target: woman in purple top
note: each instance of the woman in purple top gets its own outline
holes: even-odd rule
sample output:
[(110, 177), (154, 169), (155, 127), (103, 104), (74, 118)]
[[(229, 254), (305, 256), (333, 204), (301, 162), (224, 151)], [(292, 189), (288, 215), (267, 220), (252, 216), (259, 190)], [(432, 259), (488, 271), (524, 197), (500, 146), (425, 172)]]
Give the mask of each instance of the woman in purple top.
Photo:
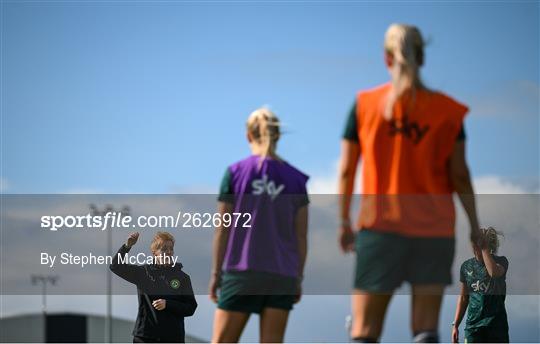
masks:
[(222, 225), (216, 228), (213, 245), (213, 264), (209, 290), (210, 299), (219, 304), (215, 314), (212, 342), (237, 342), (252, 312), (260, 315), (260, 342), (283, 342), (289, 312), (295, 303), (299, 301), (301, 293), (301, 284), (307, 248), (308, 199), (306, 188), (307, 176), (276, 155), (276, 146), (280, 136), (279, 120), (269, 109), (261, 108), (250, 114), (247, 123), (247, 138), (253, 155), (228, 167), (222, 182), (217, 206), (223, 220)]

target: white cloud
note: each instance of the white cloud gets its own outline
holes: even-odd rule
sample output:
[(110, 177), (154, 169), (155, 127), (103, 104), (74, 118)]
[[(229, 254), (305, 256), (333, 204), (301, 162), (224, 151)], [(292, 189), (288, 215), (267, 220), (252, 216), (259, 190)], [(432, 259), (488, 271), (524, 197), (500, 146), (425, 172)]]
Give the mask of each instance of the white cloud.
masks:
[(540, 96), (540, 86), (534, 82), (523, 80), (516, 80), (488, 88), (474, 94), (468, 101), (471, 109), (475, 115), (514, 119), (526, 117), (533, 119), (537, 122)]
[(0, 177), (0, 192), (5, 192), (7, 191), (9, 187), (9, 183), (7, 179), (3, 177)]
[(308, 185), (308, 189), (310, 194), (337, 194), (337, 175), (331, 175), (329, 176), (320, 176), (312, 177)]
[(80, 195), (91, 194), (103, 194), (104, 192), (100, 190), (83, 188), (76, 188), (74, 189), (69, 189), (65, 191), (61, 192), (58, 193), (61, 194), (76, 194)]
[[(473, 185), (476, 194), (517, 194), (538, 193), (540, 190), (529, 189), (506, 179), (503, 177), (495, 175), (486, 175), (482, 176), (473, 177)], [(316, 175), (311, 178), (308, 186), (309, 194), (337, 194), (338, 190), (338, 182), (339, 160), (333, 163), (331, 172), (321, 175)], [(357, 171), (355, 185), (355, 193), (361, 193), (362, 187), (361, 172), (362, 166), (361, 163)]]
[(475, 192), (477, 194), (519, 194), (534, 193), (538, 193), (538, 190), (527, 190), (524, 188), (501, 177), (493, 175), (487, 175), (474, 178), (473, 181)]
[[(336, 160), (333, 164), (331, 172), (323, 175), (316, 175), (311, 178), (308, 184), (308, 190), (310, 194), (338, 194), (338, 182), (339, 164), (339, 160)], [(355, 193), (360, 193), (362, 189), (361, 170), (362, 172), (362, 162), (358, 167), (356, 176), (355, 185), (354, 189)]]

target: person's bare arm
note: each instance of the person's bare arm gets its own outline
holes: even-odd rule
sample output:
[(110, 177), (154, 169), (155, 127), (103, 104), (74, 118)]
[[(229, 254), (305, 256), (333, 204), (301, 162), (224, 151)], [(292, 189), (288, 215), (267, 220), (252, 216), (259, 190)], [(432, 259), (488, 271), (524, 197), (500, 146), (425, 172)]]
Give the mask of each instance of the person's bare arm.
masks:
[(468, 166), (467, 166), (465, 154), (465, 140), (460, 140), (455, 143), (449, 164), (449, 170), (451, 181), (456, 192), (457, 193), (469, 220), (470, 228), (470, 239), (472, 243), (477, 243), (480, 236), (480, 232), (476, 208), (474, 191), (472, 185)]
[(300, 207), (296, 213), (295, 220), (295, 228), (298, 244), (298, 248), (300, 260), (300, 263), (298, 275), (300, 280), (303, 278), (304, 270), (307, 254), (307, 242), (308, 220), (308, 205)]
[[(221, 272), (229, 236), (230, 227), (224, 225), (223, 220), (220, 226), (215, 229), (213, 244), (212, 269), (209, 290), (209, 296), (215, 303), (217, 300), (217, 290), (221, 276)], [(233, 205), (230, 203), (222, 202), (218, 202), (218, 212), (222, 219), (224, 214), (233, 212)]]
[(358, 163), (360, 158), (360, 151), (359, 144), (356, 142), (348, 140), (342, 140), (341, 147), (341, 155), (339, 169), (339, 174), (338, 189), (340, 212), (340, 231), (339, 235), (340, 247), (344, 252), (352, 250), (352, 229), (350, 219), (350, 209)]
[(354, 189), (354, 185), (357, 168), (360, 157), (360, 149), (358, 143), (350, 140), (342, 140), (341, 149), (341, 155), (339, 169), (339, 178), (338, 193), (340, 197), (340, 219), (343, 221), (349, 221), (350, 207), (352, 195)]
[(456, 343), (459, 342), (459, 333), (458, 329), (461, 322), (468, 306), (469, 301), (469, 297), (467, 289), (465, 283), (461, 282), (461, 289), (460, 294), (458, 298), (455, 315), (454, 319), (454, 323), (452, 331), (452, 343)]
[(489, 275), (493, 278), (497, 278), (503, 276), (505, 273), (505, 268), (501, 265), (495, 262), (495, 261), (492, 254), (491, 254), (487, 248), (482, 248), (482, 254), (484, 263), (487, 271)]

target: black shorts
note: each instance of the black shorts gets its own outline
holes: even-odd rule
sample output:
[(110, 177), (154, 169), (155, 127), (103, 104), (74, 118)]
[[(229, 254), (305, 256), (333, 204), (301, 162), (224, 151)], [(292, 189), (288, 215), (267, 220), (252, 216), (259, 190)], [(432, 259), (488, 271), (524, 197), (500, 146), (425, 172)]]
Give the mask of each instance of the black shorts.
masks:
[(288, 311), (292, 309), (296, 298), (296, 291), (297, 279), (293, 278), (269, 273), (248, 271), (240, 272), (225, 272), (222, 277), (218, 299), (218, 308), (225, 310), (249, 313), (261, 313), (264, 308), (274, 308), (286, 310)]
[(413, 285), (437, 284), (448, 285), (452, 283), (451, 270), (454, 256), (455, 244), (454, 238), (426, 238), (410, 237), (368, 229), (361, 229), (356, 236), (356, 268), (354, 284), (355, 289), (371, 292), (392, 292), (405, 281)]
[(503, 329), (492, 327), (478, 327), (480, 328), (466, 329), (464, 330), (465, 343), (509, 343), (509, 337), (508, 328), (501, 328)]

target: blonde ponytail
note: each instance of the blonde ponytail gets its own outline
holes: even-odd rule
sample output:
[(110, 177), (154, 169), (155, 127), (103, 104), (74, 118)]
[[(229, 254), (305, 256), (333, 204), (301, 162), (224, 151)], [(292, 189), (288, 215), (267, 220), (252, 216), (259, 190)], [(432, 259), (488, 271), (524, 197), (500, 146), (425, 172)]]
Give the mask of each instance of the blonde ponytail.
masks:
[(267, 108), (259, 108), (250, 114), (247, 121), (247, 130), (253, 139), (263, 147), (261, 158), (261, 164), (265, 157), (269, 156), (274, 158), (280, 160), (276, 153), (277, 143), (280, 137), (280, 123), (278, 118), (272, 111)]
[(384, 48), (386, 53), (392, 56), (393, 60), (393, 64), (390, 68), (390, 72), (392, 79), (392, 87), (387, 100), (384, 113), (385, 118), (390, 119), (393, 114), (393, 108), (396, 102), (406, 91), (411, 90), (414, 96), (415, 90), (423, 87), (420, 77), (419, 69), (423, 65), (424, 59), (424, 41), (418, 27), (402, 24), (392, 24), (387, 30), (385, 36)]

